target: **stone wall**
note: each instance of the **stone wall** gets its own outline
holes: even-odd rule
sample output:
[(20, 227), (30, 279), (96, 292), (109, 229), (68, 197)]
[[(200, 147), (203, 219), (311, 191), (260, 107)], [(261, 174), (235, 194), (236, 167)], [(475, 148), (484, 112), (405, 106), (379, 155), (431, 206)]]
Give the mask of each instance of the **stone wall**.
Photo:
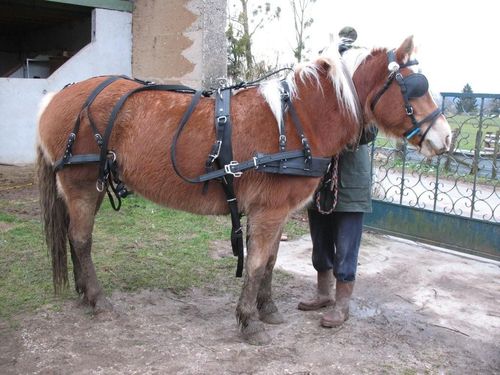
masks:
[(207, 88), (216, 84), (217, 78), (226, 77), (226, 63), (227, 59), (225, 34), (226, 14), (226, 0), (136, 0), (133, 15), (133, 53), (132, 72), (135, 77), (162, 83), (181, 83), (196, 88), (202, 87)]

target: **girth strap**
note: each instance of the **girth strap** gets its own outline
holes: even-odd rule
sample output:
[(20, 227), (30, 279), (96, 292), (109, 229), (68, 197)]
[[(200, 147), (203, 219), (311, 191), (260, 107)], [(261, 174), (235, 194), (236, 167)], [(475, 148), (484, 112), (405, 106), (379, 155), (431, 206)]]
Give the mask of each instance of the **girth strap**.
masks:
[[(216, 92), (215, 115), (216, 143), (220, 149), (217, 157), (215, 159), (220, 169), (233, 160), (232, 143), (232, 125), (230, 113), (230, 101), (232, 92), (229, 89), (225, 90), (220, 89)], [(221, 179), (222, 185), (230, 211), (232, 225), (231, 234), (231, 242), (233, 255), (238, 257), (236, 277), (241, 277), (242, 275), (244, 258), (243, 235), (241, 224), (241, 215), (238, 208), (238, 205), (234, 190), (234, 175), (228, 174)]]
[[(181, 133), (189, 120), (201, 96), (201, 92), (196, 92), (192, 99), (190, 104), (180, 121), (171, 144), (171, 159), (173, 168), (177, 175), (185, 181), (189, 183), (194, 183), (207, 182), (213, 179), (222, 177), (221, 181), (230, 212), (232, 225), (231, 236), (231, 242), (233, 254), (238, 257), (236, 277), (242, 276), (244, 258), (243, 237), (241, 223), (241, 219), (233, 186), (234, 174), (224, 173), (215, 177), (202, 180), (198, 177), (194, 178), (188, 178), (181, 174), (177, 166), (176, 155), (176, 145)], [(206, 164), (207, 173), (203, 176), (218, 172), (217, 171), (209, 172), (213, 167), (214, 161), (223, 171), (226, 164), (231, 164), (233, 158), (231, 136), (230, 104), (231, 90), (227, 90), (218, 90), (216, 94), (215, 113), (215, 124), (216, 140), (208, 157)]]

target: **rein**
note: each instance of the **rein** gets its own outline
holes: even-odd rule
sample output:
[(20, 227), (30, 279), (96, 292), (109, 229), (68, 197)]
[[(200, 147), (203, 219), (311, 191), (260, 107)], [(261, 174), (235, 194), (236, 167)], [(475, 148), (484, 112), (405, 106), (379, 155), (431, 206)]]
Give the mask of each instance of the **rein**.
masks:
[[(435, 123), (437, 119), (442, 113), (439, 107), (434, 111), (419, 121), (416, 120), (413, 107), (410, 102), (411, 99), (417, 98), (422, 96), (428, 91), (429, 85), (427, 79), (423, 74), (417, 73), (413, 73), (405, 77), (401, 74), (400, 70), (406, 67), (419, 64), (417, 60), (409, 60), (407, 63), (400, 65), (396, 62), (395, 51), (392, 50), (387, 53), (388, 61), (388, 69), (390, 73), (384, 85), (375, 95), (371, 102), (370, 106), (372, 113), (376, 105), (380, 99), (394, 81), (398, 83), (402, 95), (407, 116), (409, 116), (412, 123), (412, 128), (403, 134), (406, 139), (410, 139), (417, 134), (421, 134), (421, 138), (419, 142), (420, 148), (429, 131)], [(427, 122), (431, 122), (423, 135), (420, 127)]]

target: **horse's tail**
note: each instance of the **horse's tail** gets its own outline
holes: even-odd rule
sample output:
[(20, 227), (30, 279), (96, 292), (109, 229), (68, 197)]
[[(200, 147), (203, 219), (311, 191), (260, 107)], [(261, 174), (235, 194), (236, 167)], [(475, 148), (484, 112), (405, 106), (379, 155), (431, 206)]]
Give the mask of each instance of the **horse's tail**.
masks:
[(46, 242), (51, 256), (53, 276), (53, 283), (55, 292), (59, 293), (68, 283), (67, 252), (67, 246), (69, 219), (67, 207), (62, 197), (58, 195), (56, 180), (56, 174), (52, 165), (45, 156), (39, 139), (37, 149), (37, 169), (40, 198), (41, 212)]
[(68, 282), (67, 255), (67, 245), (69, 218), (66, 205), (62, 197), (58, 196), (55, 171), (53, 167), (44, 157), (42, 149), (39, 145), (37, 148), (37, 166), (40, 197), (41, 212), (46, 242), (51, 256), (53, 277), (54, 292), (58, 293), (62, 288), (67, 286)]

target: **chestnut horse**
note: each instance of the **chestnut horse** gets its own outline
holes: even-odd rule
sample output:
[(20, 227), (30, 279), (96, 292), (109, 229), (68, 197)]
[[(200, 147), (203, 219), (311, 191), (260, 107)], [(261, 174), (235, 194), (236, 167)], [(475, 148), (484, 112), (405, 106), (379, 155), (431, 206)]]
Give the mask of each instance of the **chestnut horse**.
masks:
[[(87, 96), (106, 78), (100, 77), (74, 84), (45, 99), (38, 124), (38, 160), (39, 180), (46, 238), (52, 257), (54, 283), (56, 291), (67, 284), (66, 246), (69, 241), (76, 290), (97, 314), (113, 309), (99, 284), (91, 257), (92, 234), (95, 216), (106, 193), (96, 190), (97, 165), (91, 164), (70, 166), (56, 172), (53, 164), (63, 156), (67, 138)], [(363, 125), (374, 122), (386, 133), (401, 137), (414, 127), (400, 89), (396, 83), (386, 84), (389, 76), (387, 50), (376, 49), (362, 59), (352, 77), (336, 52), (329, 57), (324, 56), (307, 65), (296, 68), (288, 81), (294, 106), (310, 144), (313, 156), (328, 157), (339, 153), (349, 144), (355, 143)], [(174, 172), (169, 150), (178, 123), (190, 102), (192, 95), (184, 93), (148, 91), (130, 97), (118, 115), (108, 147), (116, 153), (120, 179), (135, 192), (161, 205), (204, 215), (228, 214), (228, 206), (222, 190), (212, 181), (206, 194), (202, 194), (200, 186), (186, 183)], [(234, 186), (240, 209), (247, 217), (248, 245), (243, 288), (235, 312), (243, 336), (249, 343), (262, 344), (270, 341), (262, 323), (280, 324), (283, 319), (272, 299), (271, 290), (272, 276), (283, 226), (290, 212), (306, 204), (317, 186), (319, 178), (262, 173), (251, 169), (235, 180)], [(277, 120), (284, 116), (286, 123), (291, 123), (290, 113), (281, 114), (279, 81), (270, 81), (260, 86), (239, 90), (232, 98), (231, 116), (233, 124), (232, 139), (235, 161), (251, 160), (256, 152), (275, 153), (278, 149), (278, 133)], [(213, 127), (214, 98), (207, 97), (200, 100), (179, 140), (177, 147), (178, 169), (186, 176), (194, 177), (203, 174), (205, 160), (215, 139)], [(408, 140), (429, 156), (441, 153), (449, 149), (450, 127), (440, 112), (428, 119), (429, 113), (435, 113), (437, 107), (426, 87), (419, 97), (410, 100), (417, 121), (423, 120), (419, 130)], [(99, 131), (103, 132), (112, 108), (122, 95), (139, 86), (135, 81), (122, 79), (114, 82), (98, 95), (89, 110)], [(87, 117), (84, 113), (81, 117), (81, 129), (73, 148), (73, 154), (99, 153)], [(413, 51), (413, 40), (410, 36), (395, 51), (395, 59), (402, 77), (414, 74), (407, 64)], [(301, 141), (292, 126), (287, 126), (288, 149), (301, 149)]]

